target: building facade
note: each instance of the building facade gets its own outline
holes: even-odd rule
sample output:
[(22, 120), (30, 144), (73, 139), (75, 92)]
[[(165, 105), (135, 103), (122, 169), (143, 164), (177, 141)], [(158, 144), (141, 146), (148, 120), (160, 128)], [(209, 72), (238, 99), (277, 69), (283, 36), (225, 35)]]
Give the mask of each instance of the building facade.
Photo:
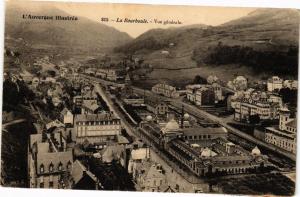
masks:
[(268, 79), (267, 84), (267, 89), (269, 92), (273, 92), (274, 90), (278, 90), (282, 89), (283, 85), (283, 79), (282, 79), (277, 76), (273, 76), (273, 77)]
[(76, 115), (74, 121), (74, 125), (76, 133), (76, 142), (78, 143), (82, 143), (86, 140), (91, 143), (96, 143), (103, 142), (116, 139), (116, 136), (121, 134), (121, 120), (113, 115), (112, 113), (102, 113), (100, 114), (82, 114)]
[(171, 98), (177, 98), (179, 97), (179, 93), (177, 91), (175, 87), (165, 84), (156, 84), (156, 85), (152, 87), (152, 92)]
[(70, 188), (71, 186), (67, 180), (69, 180), (68, 174), (71, 172), (73, 163), (73, 153), (71, 150), (67, 150), (66, 146), (66, 142), (61, 133), (48, 134), (42, 133), (44, 134), (34, 134), (30, 136), (30, 139), (28, 151), (28, 155), (29, 187), (32, 188)]
[(239, 97), (235, 96), (232, 97), (231, 103), (233, 108), (235, 112), (234, 115), (234, 119), (237, 121), (249, 121), (251, 116), (255, 115), (259, 115), (260, 120), (268, 120), (277, 119), (279, 118), (279, 114), (278, 109), (282, 106), (282, 102), (281, 98), (277, 96), (273, 96), (266, 93), (252, 90), (248, 90), (248, 91), (242, 93)]
[(296, 118), (292, 118), (290, 117), (291, 115), (289, 110), (285, 107), (284, 107), (280, 109), (280, 113), (279, 124), (278, 128), (274, 127), (268, 127), (266, 128), (265, 139), (266, 142), (274, 145), (292, 153), (296, 154), (297, 146), (296, 147), (297, 142), (296, 137), (297, 139), (297, 122)]

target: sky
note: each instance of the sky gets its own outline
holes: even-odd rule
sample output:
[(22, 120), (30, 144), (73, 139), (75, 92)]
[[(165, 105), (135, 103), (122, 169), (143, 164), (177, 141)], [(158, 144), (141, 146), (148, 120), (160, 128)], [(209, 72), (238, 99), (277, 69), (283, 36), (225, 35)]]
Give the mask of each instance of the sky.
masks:
[[(218, 7), (183, 6), (150, 5), (126, 4), (111, 4), (89, 3), (57, 3), (56, 7), (72, 15), (79, 16), (83, 16), (100, 23), (112, 26), (121, 31), (126, 32), (132, 37), (136, 37), (150, 29), (157, 28), (165, 28), (196, 24), (203, 24), (215, 26), (246, 15), (256, 9), (254, 8), (240, 8)], [(133, 19), (145, 19), (152, 23), (119, 23), (111, 21), (107, 22), (102, 22), (100, 18), (105, 17), (114, 20), (118, 18), (122, 19), (126, 18)], [(154, 24), (154, 19), (160, 20), (163, 22), (167, 20), (179, 21), (183, 24), (169, 24), (165, 25), (161, 24)]]
[[(196, 24), (202, 24), (214, 26), (219, 25), (238, 18), (242, 17), (255, 10), (255, 8), (243, 8), (221, 7), (186, 6), (171, 5), (129, 4), (103, 3), (95, 3), (65, 2), (37, 2), (9, 0), (5, 3), (13, 4), (17, 4), (32, 11), (43, 10), (48, 7), (55, 7), (64, 11), (71, 16), (84, 17), (103, 24), (114, 27), (120, 31), (125, 32), (134, 38), (147, 31), (154, 28), (162, 28), (177, 27)], [(124, 18), (133, 19), (137, 19), (141, 20), (145, 19), (150, 23), (124, 23)], [(177, 22), (180, 21), (180, 24), (163, 24), (166, 21), (173, 21)], [(108, 22), (101, 21), (102, 18), (109, 18)], [(123, 19), (123, 22), (116, 22), (117, 18)], [(155, 23), (155, 19), (162, 22), (161, 24)]]

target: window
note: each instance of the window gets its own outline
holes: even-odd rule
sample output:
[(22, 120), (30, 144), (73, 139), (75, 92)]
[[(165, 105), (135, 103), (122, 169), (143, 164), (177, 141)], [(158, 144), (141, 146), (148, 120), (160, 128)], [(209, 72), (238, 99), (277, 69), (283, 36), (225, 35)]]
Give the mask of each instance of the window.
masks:
[(71, 164), (72, 166), (71, 161), (68, 161), (67, 165), (67, 169), (70, 170), (71, 168)]
[(40, 172), (43, 173), (44, 173), (44, 165), (42, 163), (40, 166)]
[(53, 170), (53, 168), (54, 166), (52, 162), (51, 163), (49, 166), (49, 172), (52, 172)]
[(40, 183), (40, 188), (44, 188), (44, 183)]
[(42, 175), (40, 178), (40, 188), (44, 188), (44, 177)]
[(58, 170), (61, 171), (63, 166), (62, 165), (61, 161), (58, 166)]
[(53, 188), (53, 177), (54, 176), (50, 175), (49, 180), (49, 187), (52, 188)]

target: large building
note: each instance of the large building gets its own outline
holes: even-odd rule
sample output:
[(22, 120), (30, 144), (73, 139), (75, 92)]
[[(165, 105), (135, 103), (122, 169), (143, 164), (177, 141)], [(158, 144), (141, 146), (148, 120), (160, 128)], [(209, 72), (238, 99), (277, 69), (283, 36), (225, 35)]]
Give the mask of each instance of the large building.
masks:
[(187, 99), (197, 105), (208, 105), (216, 103), (217, 103), (225, 98), (223, 97), (222, 93), (222, 89), (221, 86), (217, 83), (214, 83), (210, 84), (201, 84), (187, 85), (186, 88)]
[(115, 116), (112, 112), (108, 112), (110, 113), (92, 114), (82, 114), (76, 115), (74, 120), (74, 124), (76, 135), (76, 142), (81, 143), (82, 143), (87, 140), (90, 143), (98, 143), (105, 142), (111, 140), (115, 140), (117, 136), (121, 134), (121, 120)]
[(236, 95), (233, 96), (231, 102), (233, 108), (235, 112), (234, 115), (234, 119), (238, 121), (249, 121), (251, 117), (251, 116), (258, 115), (261, 121), (262, 120), (278, 119), (278, 110), (281, 106), (282, 105), (282, 101), (280, 97), (269, 95), (267, 93), (263, 92), (256, 91), (252, 89), (249, 89), (238, 96)]
[(278, 128), (276, 127), (268, 127), (266, 128), (265, 139), (266, 142), (272, 144), (292, 153), (296, 154), (296, 147), (297, 139), (296, 141), (297, 131), (297, 122), (296, 118), (291, 118), (291, 114), (289, 110), (285, 107), (284, 107), (280, 109), (280, 113), (279, 124)]
[(278, 91), (283, 88), (296, 89), (298, 88), (298, 81), (296, 80), (284, 80), (278, 77), (278, 76), (274, 76), (270, 78), (269, 78), (267, 82), (267, 90), (270, 92), (272, 92), (276, 90)]
[(115, 81), (124, 80), (126, 76), (126, 73), (124, 69), (118, 68), (100, 68), (95, 72), (95, 76), (98, 77), (103, 78), (101, 79), (106, 79), (111, 81)]
[[(140, 125), (140, 131), (146, 139), (151, 139), (151, 145), (155, 146), (159, 146), (167, 151), (179, 163), (187, 168), (196, 175), (200, 177), (205, 177), (213, 175), (238, 174), (253, 172), (266, 165), (268, 165), (266, 158), (261, 154), (259, 149), (256, 147), (250, 152), (220, 136), (220, 131), (214, 132), (203, 131), (203, 135), (197, 134), (193, 131), (192, 137), (186, 136), (185, 129), (181, 129), (177, 123), (177, 121), (171, 120), (161, 129), (152, 122), (142, 122)], [(199, 128), (199, 133), (201, 133), (201, 128)], [(222, 131), (226, 134), (225, 130)]]
[(213, 105), (216, 101), (215, 95), (216, 96), (214, 89), (209, 85), (210, 86), (202, 85), (192, 85), (188, 86), (187, 87), (187, 98), (188, 100), (196, 105), (200, 106), (205, 105)]
[(175, 87), (165, 84), (156, 84), (156, 85), (152, 87), (152, 92), (171, 98), (177, 98), (179, 97), (179, 93), (177, 91)]
[(71, 188), (71, 186), (67, 180), (69, 180), (68, 174), (71, 172), (73, 163), (73, 154), (72, 150), (67, 150), (66, 142), (61, 133), (48, 134), (42, 133), (44, 134), (34, 134), (30, 136), (30, 139), (28, 153), (28, 160), (29, 182), (29, 187), (34, 188)]
[(271, 92), (273, 92), (275, 90), (280, 90), (283, 86), (283, 79), (282, 79), (277, 76), (272, 76), (274, 77), (269, 78), (267, 82), (267, 90)]

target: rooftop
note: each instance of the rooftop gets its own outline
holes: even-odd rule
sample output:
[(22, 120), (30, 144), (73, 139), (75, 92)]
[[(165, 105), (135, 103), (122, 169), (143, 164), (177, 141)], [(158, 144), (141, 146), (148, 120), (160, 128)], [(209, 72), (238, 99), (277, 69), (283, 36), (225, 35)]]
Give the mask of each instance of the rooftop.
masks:
[(77, 122), (81, 122), (80, 121), (82, 122), (93, 121), (104, 121), (121, 120), (118, 118), (116, 118), (114, 114), (110, 113), (103, 113), (99, 114), (81, 114), (75, 115), (75, 120), (73, 121)]

